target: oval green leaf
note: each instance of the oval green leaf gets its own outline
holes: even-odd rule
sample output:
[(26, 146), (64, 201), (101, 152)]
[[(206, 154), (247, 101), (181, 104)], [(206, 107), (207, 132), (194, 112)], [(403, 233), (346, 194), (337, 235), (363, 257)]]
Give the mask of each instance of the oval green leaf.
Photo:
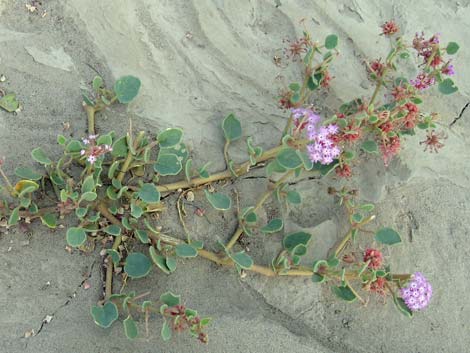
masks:
[(377, 231), (375, 236), (375, 240), (380, 243), (387, 245), (392, 245), (397, 244), (401, 242), (401, 238), (398, 232), (390, 228), (385, 227)]
[(331, 34), (327, 36), (325, 40), (325, 48), (330, 50), (335, 48), (337, 46), (338, 42), (338, 36), (334, 34)]
[(335, 294), (340, 298), (348, 302), (352, 302), (356, 300), (357, 297), (348, 285), (344, 285), (346, 286), (333, 286), (331, 287), (334, 294)]
[(114, 91), (119, 102), (123, 104), (126, 104), (132, 101), (137, 95), (139, 91), (141, 85), (141, 81), (137, 77), (131, 76), (125, 76), (120, 78), (115, 82), (114, 87)]
[(294, 148), (283, 148), (279, 153), (276, 158), (277, 162), (279, 163), (279, 165), (287, 169), (295, 169), (299, 167), (304, 164), (303, 163), (302, 159)]
[(46, 154), (42, 149), (43, 148), (38, 147), (38, 148), (32, 150), (31, 155), (33, 159), (39, 163), (44, 165), (48, 165), (52, 164), (52, 161), (48, 158)]
[(123, 322), (125, 334), (128, 339), (134, 339), (137, 337), (138, 333), (137, 325), (130, 315), (123, 321)]
[(227, 196), (223, 194), (219, 193), (210, 193), (206, 190), (204, 190), (206, 197), (209, 202), (215, 209), (224, 211), (230, 209), (231, 207), (231, 199)]
[(276, 219), (273, 219), (266, 225), (260, 229), (262, 233), (269, 234), (274, 233), (280, 231), (283, 227), (283, 220), (279, 218), (274, 218)]
[(178, 244), (175, 248), (175, 252), (177, 256), (185, 258), (189, 258), (196, 257), (198, 253), (196, 249), (192, 246), (188, 244), (183, 244), (185, 243), (181, 244)]
[(160, 193), (154, 184), (146, 183), (145, 185), (144, 183), (138, 192), (137, 195), (143, 202), (150, 203), (156, 203), (160, 201)]
[(124, 271), (132, 278), (141, 278), (146, 276), (150, 272), (151, 266), (151, 262), (147, 256), (142, 253), (138, 252), (133, 252), (128, 255), (125, 262)]
[(311, 234), (302, 231), (298, 232), (297, 232), (286, 235), (283, 240), (283, 245), (287, 250), (291, 251), (295, 249), (295, 247), (299, 245), (299, 244), (303, 244), (304, 246), (308, 246), (308, 244), (311, 238)]
[(154, 170), (162, 176), (175, 175), (179, 174), (182, 169), (182, 165), (180, 159), (174, 154), (159, 154), (157, 161), (154, 165)]
[(67, 230), (66, 235), (66, 240), (68, 244), (69, 245), (73, 247), (78, 247), (84, 244), (87, 238), (85, 230), (82, 228), (76, 227), (72, 227)]
[(167, 148), (172, 147), (180, 143), (182, 138), (183, 133), (182, 129), (174, 128), (170, 128), (165, 130), (158, 134), (157, 139), (158, 143), (161, 148)]
[(39, 173), (27, 167), (19, 167), (15, 169), (15, 175), (16, 175), (21, 178), (31, 180), (40, 180), (43, 176)]
[(226, 140), (230, 142), (237, 140), (242, 137), (242, 130), (240, 122), (235, 116), (234, 114), (229, 114), (223, 121), (222, 126)]

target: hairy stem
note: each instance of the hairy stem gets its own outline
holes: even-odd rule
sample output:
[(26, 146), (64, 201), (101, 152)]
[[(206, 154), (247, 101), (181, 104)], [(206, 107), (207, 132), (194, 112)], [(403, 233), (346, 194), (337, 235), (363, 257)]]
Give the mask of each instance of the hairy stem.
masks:
[[(181, 189), (186, 189), (199, 186), (204, 185), (209, 183), (232, 178), (232, 174), (229, 169), (225, 171), (213, 174), (206, 178), (199, 177), (193, 178), (189, 181), (185, 180), (168, 184), (158, 185), (157, 188), (160, 192), (169, 192)], [(257, 160), (257, 164), (258, 163), (264, 162), (275, 157), (277, 154), (284, 146), (280, 145), (264, 152)], [(247, 161), (234, 168), (237, 176), (241, 176), (246, 174), (249, 172), (251, 165), (251, 161)]]
[[(258, 265), (254, 265), (245, 271), (254, 272), (268, 277), (285, 276), (309, 277), (316, 273), (311, 269), (304, 267), (300, 267), (296, 269), (292, 269), (282, 272), (278, 272), (269, 267)], [(198, 249), (198, 255), (203, 258), (222, 266), (234, 267), (235, 263), (230, 258), (221, 256), (205, 249)], [(164, 243), (175, 246), (186, 242), (182, 240), (165, 234), (157, 232), (148, 236), (155, 241), (159, 240)], [(98, 205), (98, 209), (102, 215), (106, 218), (113, 224), (121, 226), (121, 222), (109, 212), (105, 205), (101, 203)], [(410, 274), (392, 274), (392, 280), (406, 280), (410, 278)], [(345, 279), (352, 280), (357, 279), (357, 271), (347, 271), (344, 276)], [(341, 275), (332, 273), (328, 276), (341, 278)], [(325, 275), (325, 273), (318, 273), (316, 274)]]
[(86, 112), (87, 116), (88, 126), (88, 132), (90, 135), (94, 135), (95, 133), (95, 112), (96, 112), (95, 108), (85, 104), (84, 102), (84, 108)]
[[(116, 179), (122, 182), (122, 181), (132, 162), (134, 158), (134, 156), (132, 153), (131, 148), (129, 148), (128, 154), (124, 162), (122, 167), (117, 176)], [(143, 138), (146, 132), (140, 131), (136, 138), (134, 142), (134, 150), (136, 150)]]

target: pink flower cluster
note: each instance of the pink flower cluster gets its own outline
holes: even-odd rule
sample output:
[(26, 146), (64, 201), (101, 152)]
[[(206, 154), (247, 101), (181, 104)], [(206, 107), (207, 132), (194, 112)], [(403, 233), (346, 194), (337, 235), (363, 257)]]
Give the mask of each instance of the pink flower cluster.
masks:
[(309, 109), (302, 108), (292, 109), (292, 114), (296, 126), (306, 130), (306, 136), (309, 141), (312, 141), (306, 146), (310, 160), (315, 163), (320, 163), (324, 165), (331, 164), (335, 158), (339, 157), (341, 150), (330, 137), (340, 132), (338, 126), (334, 124), (330, 124), (326, 126), (320, 126), (321, 117)]
[(421, 72), (415, 79), (410, 80), (410, 82), (416, 89), (420, 90), (424, 90), (428, 88), (434, 84), (435, 82), (435, 78), (430, 76), (424, 72)]
[(80, 150), (80, 155), (85, 157), (90, 164), (94, 164), (100, 156), (112, 151), (112, 147), (109, 145), (96, 145), (96, 140), (99, 135), (90, 135), (86, 138), (82, 139), (83, 143), (88, 148)]
[(433, 52), (433, 46), (437, 45), (440, 41), (439, 38), (440, 34), (438, 33), (434, 34), (430, 39), (426, 40), (424, 36), (424, 32), (420, 32), (422, 34), (416, 33), (414, 40), (413, 38), (413, 48), (418, 52), (418, 56), (422, 56), (425, 63), (428, 61), (431, 56)]
[(400, 288), (400, 294), (408, 308), (412, 311), (417, 311), (425, 308), (429, 303), (432, 296), (432, 286), (420, 272), (417, 272), (413, 274), (412, 278), (406, 287)]

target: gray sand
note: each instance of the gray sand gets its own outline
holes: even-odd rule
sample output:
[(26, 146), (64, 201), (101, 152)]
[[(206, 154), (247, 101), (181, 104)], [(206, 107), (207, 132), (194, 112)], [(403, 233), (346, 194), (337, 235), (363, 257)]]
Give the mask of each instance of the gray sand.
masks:
[[(122, 74), (134, 74), (142, 79), (141, 95), (128, 107), (114, 107), (99, 117), (98, 130), (124, 132), (130, 115), (137, 127), (154, 133), (168, 126), (185, 127), (187, 144), (194, 148), (193, 159), (201, 164), (211, 160), (215, 171), (223, 168), (221, 120), (228, 112), (236, 112), (256, 142), (268, 147), (275, 144), (287, 116), (276, 108), (277, 75), (282, 74), (288, 81), (298, 75), (296, 64), (282, 71), (271, 60), (282, 51), (282, 38), (295, 36), (301, 18), (314, 19), (313, 35), (320, 39), (331, 33), (339, 34), (342, 54), (333, 66), (334, 81), (328, 98), (319, 105), (337, 107), (341, 102), (371, 92), (361, 63), (365, 57), (385, 56), (387, 43), (377, 36), (379, 24), (394, 17), (409, 38), (418, 30), (441, 32), (444, 40), (460, 42), (462, 49), (455, 59), (460, 91), (448, 99), (431, 92), (427, 102), (443, 116), (441, 128), (449, 135), (445, 148), (438, 155), (424, 153), (418, 143), (423, 137), (410, 139), (402, 156), (386, 170), (380, 160), (371, 159), (353, 182), (361, 189), (363, 197), (378, 203), (378, 223), (399, 228), (406, 243), (391, 250), (391, 264), (398, 272), (423, 271), (433, 284), (435, 293), (430, 308), (409, 321), (391, 305), (372, 300), (366, 308), (337, 302), (328, 289), (302, 279), (269, 280), (252, 274), (241, 280), (235, 273), (199, 259), (181, 264), (175, 274), (168, 278), (154, 270), (147, 279), (130, 283), (129, 287), (141, 292), (151, 288), (153, 298), (168, 289), (181, 294), (188, 305), (214, 318), (208, 347), (185, 336), (164, 344), (159, 337), (161, 323), (153, 319), (151, 336), (131, 342), (124, 337), (119, 321), (109, 331), (98, 328), (92, 321), (88, 309), (98, 300), (101, 289), (101, 271), (98, 253), (69, 255), (65, 250), (64, 229), (51, 232), (36, 224), (30, 236), (14, 230), (0, 238), (0, 352), (79, 352), (90, 353), (123, 352), (332, 352), (461, 353), (470, 351), (469, 324), (470, 257), (467, 220), (470, 216), (469, 157), (470, 110), (462, 109), (470, 102), (469, 51), (470, 10), (468, 1), (380, 1), (380, 6), (368, 1), (283, 1), (278, 9), (273, 1), (244, 1), (59, 0), (43, 1), (47, 16), (27, 13), (24, 1), (0, 0), (0, 70), (8, 79), (2, 86), (17, 93), (24, 110), (16, 115), (0, 111), (0, 155), (7, 155), (9, 175), (17, 162), (32, 166), (28, 153), (39, 145), (52, 155), (60, 150), (55, 147), (56, 135), (62, 131), (64, 121), (72, 124), (67, 134), (84, 136), (86, 125), (81, 106), (81, 90), (98, 71), (109, 83)], [(297, 190), (304, 190), (304, 205), (290, 210), (287, 229), (310, 229), (314, 235), (314, 255), (321, 256), (344, 232), (340, 209), (326, 194), (326, 186), (336, 181), (329, 179), (298, 182)], [(213, 215), (195, 220), (189, 227), (202, 239), (226, 239), (235, 225)], [(251, 252), (267, 264), (279, 238), (252, 239)], [(247, 204), (254, 192), (265, 187), (267, 180), (259, 178), (236, 184)], [(53, 317), (35, 337), (24, 338), (25, 331), (38, 330), (47, 314)], [(83, 289), (84, 275), (91, 270), (90, 289)], [(164, 227), (181, 235), (179, 226), (168, 222)]]

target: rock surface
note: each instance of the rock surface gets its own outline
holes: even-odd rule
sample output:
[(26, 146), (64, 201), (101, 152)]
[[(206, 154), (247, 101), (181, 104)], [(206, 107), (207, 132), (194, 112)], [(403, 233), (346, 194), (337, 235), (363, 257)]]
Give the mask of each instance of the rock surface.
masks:
[[(44, 1), (38, 12), (30, 13), (22, 1), (0, 0), (0, 73), (8, 77), (2, 87), (17, 93), (23, 109), (18, 115), (0, 111), (0, 155), (7, 155), (8, 174), (13, 174), (13, 164), (32, 165), (29, 154), (34, 147), (41, 146), (51, 155), (57, 154), (56, 134), (83, 136), (87, 127), (81, 107), (81, 91), (98, 72), (109, 83), (122, 74), (132, 74), (142, 78), (142, 94), (128, 107), (117, 107), (103, 113), (97, 124), (99, 131), (124, 132), (131, 116), (134, 126), (154, 133), (169, 126), (183, 127), (194, 159), (201, 165), (211, 160), (213, 170), (223, 169), (221, 120), (229, 111), (237, 114), (256, 142), (268, 148), (276, 143), (287, 116), (275, 106), (276, 89), (298, 76), (297, 65), (282, 70), (273, 63), (273, 57), (282, 54), (283, 40), (300, 34), (302, 18), (317, 38), (336, 32), (340, 38), (341, 55), (333, 66), (334, 82), (327, 98), (323, 93), (318, 98), (325, 110), (337, 108), (341, 102), (372, 93), (362, 65), (364, 58), (386, 56), (387, 42), (377, 36), (379, 24), (393, 17), (409, 38), (421, 29), (429, 33), (441, 32), (444, 41), (455, 40), (463, 47), (454, 60), (460, 92), (448, 99), (431, 92), (427, 98), (431, 108), (443, 115), (441, 128), (447, 133), (446, 147), (438, 154), (425, 154), (417, 142), (425, 137), (411, 138), (400, 158), (385, 170), (380, 160), (371, 159), (353, 181), (365, 198), (378, 203), (379, 223), (399, 228), (406, 244), (392, 249), (391, 264), (398, 272), (424, 271), (436, 290), (430, 308), (410, 321), (396, 312), (390, 302), (385, 306), (373, 298), (367, 308), (339, 303), (327, 289), (302, 279), (271, 280), (251, 275), (241, 280), (236, 274), (198, 259), (180, 265), (175, 275), (167, 278), (154, 271), (147, 279), (129, 283), (137, 291), (151, 290), (155, 298), (165, 289), (180, 293), (189, 305), (214, 318), (209, 346), (202, 346), (185, 336), (164, 344), (159, 337), (160, 322), (153, 319), (150, 337), (130, 342), (124, 337), (120, 322), (107, 331), (95, 326), (88, 312), (101, 293), (101, 266), (98, 253), (69, 255), (65, 250), (64, 229), (48, 232), (35, 224), (30, 236), (13, 230), (0, 238), (0, 351), (5, 353), (28, 352), (40, 353), (71, 352), (273, 352), (416, 353), (465, 352), (469, 350), (470, 308), (466, 295), (470, 289), (470, 248), (468, 244), (470, 209), (470, 139), (470, 97), (468, 40), (470, 10), (468, 1), (289, 1), (239, 1), (65, 0)], [(321, 256), (342, 233), (341, 210), (326, 193), (327, 186), (338, 181), (327, 179), (301, 181), (296, 187), (304, 192), (304, 204), (289, 211), (288, 229), (310, 229), (314, 235), (314, 256)], [(202, 240), (226, 239), (236, 225), (215, 217), (197, 218), (189, 225)], [(281, 235), (255, 240), (249, 245), (255, 257), (268, 264)], [(268, 182), (262, 178), (237, 183), (243, 201), (248, 204)], [(180, 226), (169, 223), (163, 226), (181, 234)], [(267, 203), (266, 212), (276, 212), (276, 205)], [(24, 338), (33, 328), (37, 336)], [(241, 157), (244, 151), (235, 149), (234, 154)], [(84, 290), (84, 280), (92, 286)]]

